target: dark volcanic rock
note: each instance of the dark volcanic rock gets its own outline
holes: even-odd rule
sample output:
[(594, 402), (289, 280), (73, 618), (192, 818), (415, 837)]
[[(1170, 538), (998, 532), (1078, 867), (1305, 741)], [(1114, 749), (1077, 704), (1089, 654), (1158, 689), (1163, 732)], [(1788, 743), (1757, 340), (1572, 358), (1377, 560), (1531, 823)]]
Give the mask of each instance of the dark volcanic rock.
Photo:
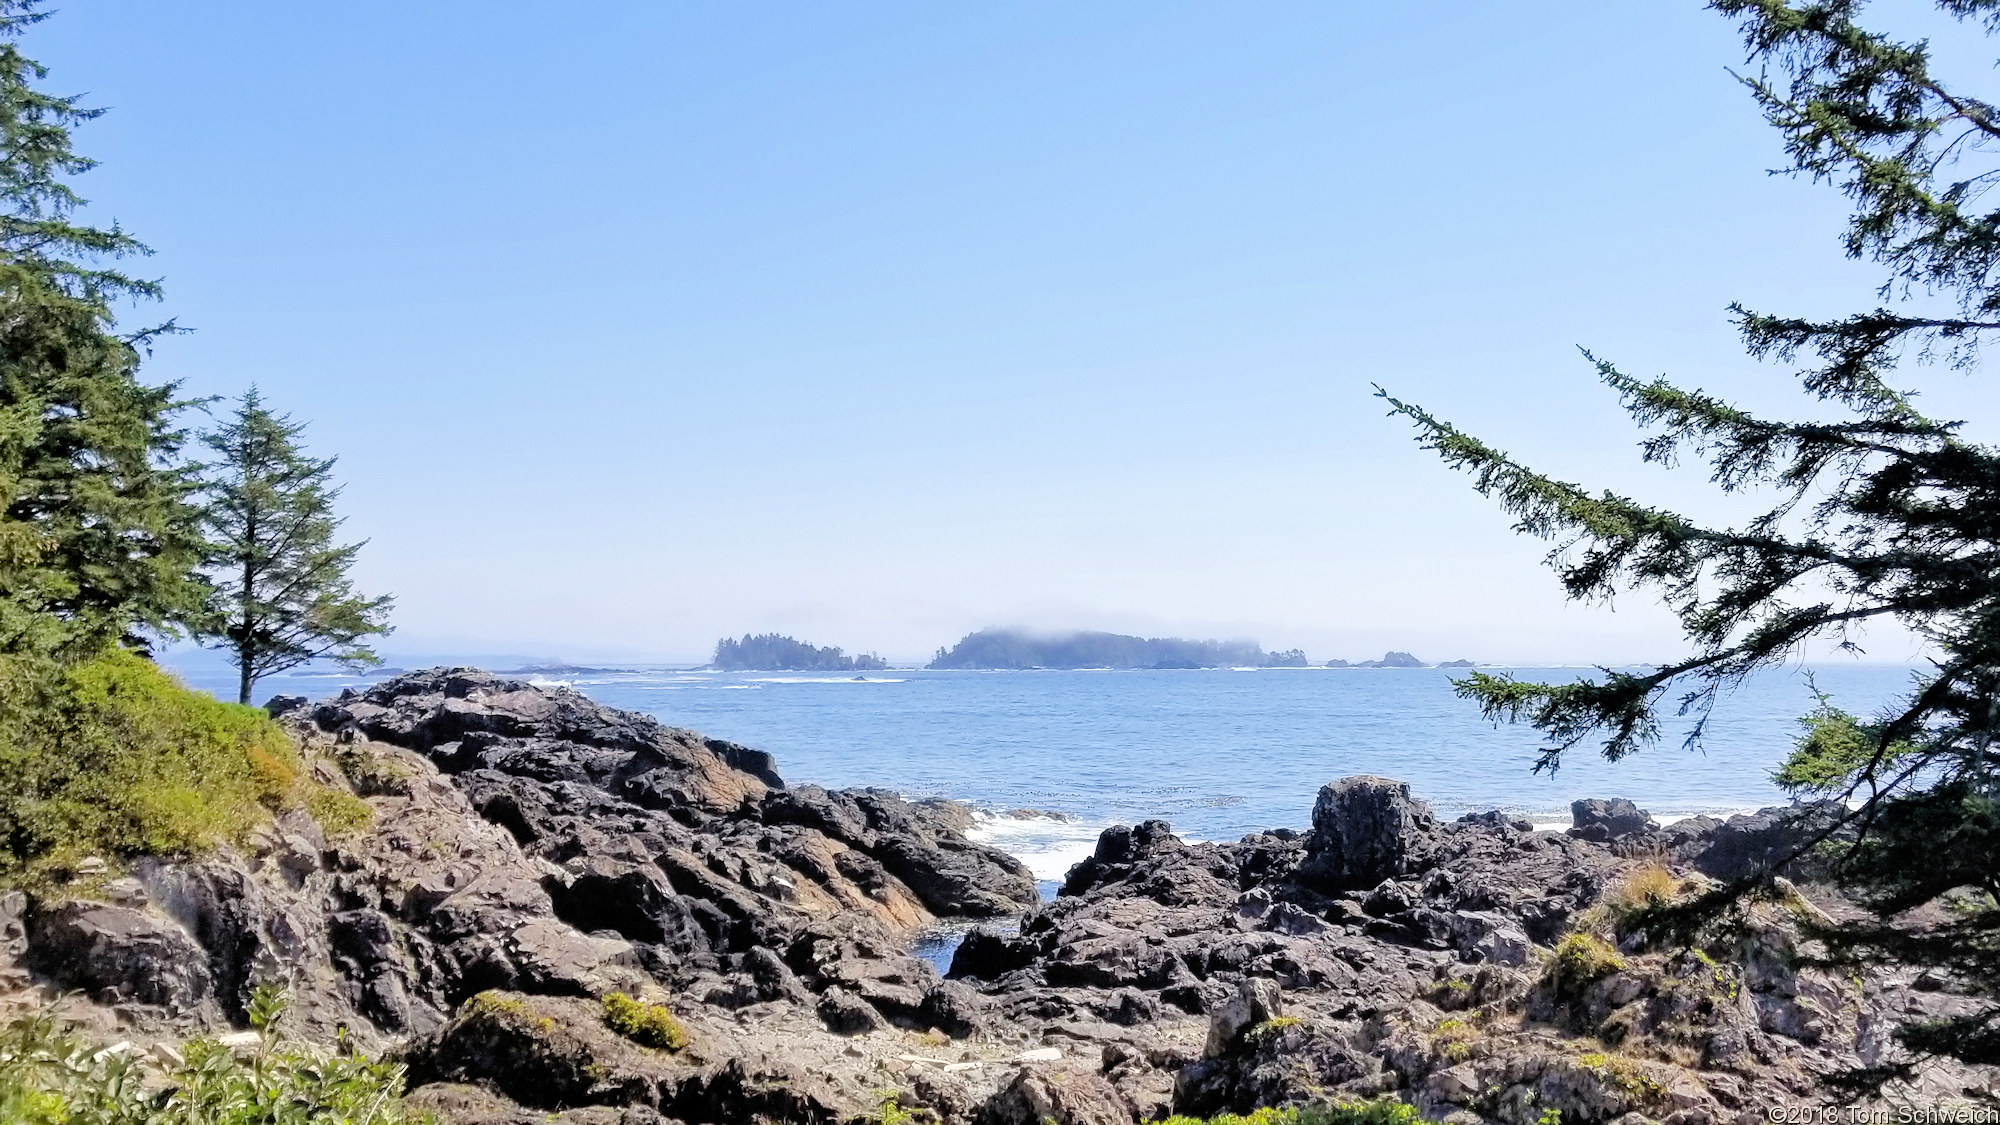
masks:
[(1658, 827), (1651, 816), (1627, 798), (1583, 799), (1572, 802), (1573, 834), (1592, 841), (1603, 842), (1656, 831)]
[(1283, 1015), (1281, 992), (1275, 982), (1265, 978), (1245, 977), (1238, 984), (1237, 993), (1222, 1004), (1211, 1014), (1209, 1032), (1204, 1048), (1205, 1055), (1215, 1057), (1223, 1055), (1239, 1044), (1244, 1033), (1254, 1027), (1279, 1018)]
[(829, 1030), (842, 1035), (861, 1034), (886, 1028), (888, 1024), (879, 1011), (859, 996), (838, 987), (829, 988), (820, 995), (816, 1011)]
[(761, 811), (765, 822), (776, 825), (803, 824), (871, 857), (886, 872), (906, 884), (929, 909), (941, 914), (985, 917), (1012, 914), (1034, 899), (1032, 873), (1010, 856), (967, 842), (960, 833), (961, 817), (953, 810), (943, 810), (931, 803), (908, 803), (890, 791), (871, 789), (835, 793), (812, 785), (769, 795)]
[[(465, 668), (412, 674), (322, 703), (312, 714), (321, 729), (384, 740), (422, 752), (456, 781), (481, 815), (506, 829), (544, 872), (540, 881), (555, 913), (581, 932), (612, 932), (637, 947), (636, 960), (664, 979), (753, 1003), (772, 991), (766, 982), (716, 988), (713, 980), (741, 973), (752, 950), (783, 951), (787, 962), (818, 919), (856, 915), (872, 920), (879, 934), (860, 943), (872, 950), (937, 916), (985, 917), (1012, 913), (1037, 900), (1033, 877), (1018, 860), (965, 839), (949, 813), (879, 790), (829, 791), (816, 786), (784, 787), (768, 755), (599, 705), (573, 692), (537, 688)], [(891, 985), (863, 970), (858, 980), (816, 970), (805, 975), (812, 988), (839, 985), (881, 1007), (886, 1018), (912, 1019), (929, 979)], [(517, 987), (518, 977), (492, 982)]]
[(649, 1053), (609, 1031), (586, 1003), (491, 991), (475, 998), (444, 1027), (401, 1048), (396, 1055), (408, 1067), (411, 1086), (437, 1082), (486, 1084), (525, 1106), (547, 1109), (656, 1100), (661, 1072), (674, 1070), (672, 1056)]
[(1121, 825), (1108, 828), (1101, 833), (1092, 857), (1072, 867), (1059, 894), (1081, 895), (1102, 881), (1118, 878), (1132, 870), (1134, 865), (1164, 851), (1172, 851), (1183, 846), (1166, 821), (1150, 820), (1131, 828)]
[(1024, 1067), (1005, 1088), (981, 1109), (977, 1125), (1130, 1125), (1134, 1118), (1133, 1109), (1110, 1082), (1098, 1074), (1085, 1070), (1045, 1064)]
[(194, 1012), (212, 999), (207, 953), (191, 936), (170, 921), (132, 908), (88, 902), (69, 902), (31, 917), (28, 929), (29, 968), (64, 987), (82, 989), (104, 1003), (132, 1002), (159, 1007), (178, 1014)]
[[(1397, 781), (1349, 777), (1321, 789), (1310, 832), (1275, 829), (1228, 843), (1186, 843), (1160, 820), (1107, 829), (1047, 904), (1020, 863), (968, 841), (964, 806), (781, 782), (768, 756), (556, 692), (461, 669), (409, 675), (285, 716), (314, 775), (366, 798), (374, 823), (337, 838), (290, 811), (237, 847), (191, 861), (140, 860), (91, 887), (104, 901), (0, 899), (0, 984), (74, 987), (101, 1001), (99, 1024), (132, 1036), (240, 1025), (249, 989), (268, 980), (291, 990), (290, 1031), (326, 1043), (340, 1026), (367, 1051), (399, 1046), (420, 1105), (449, 1125), (704, 1125), (753, 1120), (829, 1125), (884, 1112), (881, 1091), (950, 1125), (1105, 1125), (1389, 1092), (1451, 1122), (1506, 1122), (1726, 1121), (1811, 1098), (1828, 1070), (1891, 1057), (1897, 1020), (1962, 1015), (1967, 1001), (1953, 981), (1863, 970), (1858, 982), (1815, 969), (1795, 916), (1850, 909), (1822, 886), (1780, 883), (1784, 904), (1754, 903), (1733, 945), (1655, 951), (1618, 920), (1619, 884), (1640, 863), (1667, 866), (1677, 887), (1779, 864), (1819, 829), (1826, 811), (1804, 808), (1659, 827), (1629, 802), (1579, 802), (1576, 833), (1546, 833), (1494, 812), (1442, 824)], [(646, 1049), (611, 1032), (601, 999), (614, 991), (671, 1009), (689, 1038), (678, 1050)], [(907, 943), (941, 914), (996, 920), (967, 934), (944, 981)], [(1555, 947), (1580, 928), (1617, 943), (1618, 964), (1575, 973)], [(1936, 1101), (1991, 1079), (1941, 1069), (1911, 1096)]]
[[(1023, 915), (1017, 936), (975, 929), (960, 947), (949, 976), (980, 992), (997, 1026), (1029, 1030), (1068, 1053), (1102, 1054), (1102, 1075), (1133, 1113), (1208, 1115), (1325, 1098), (1394, 1092), (1434, 1118), (1531, 1122), (1552, 1106), (1577, 1122), (1609, 1122), (1631, 1114), (1687, 1122), (1733, 1119), (1729, 1110), (1791, 1095), (1804, 1079), (1883, 1050), (1879, 1031), (1833, 979), (1801, 969), (1789, 916), (1779, 909), (1747, 954), (1718, 949), (1711, 960), (1646, 951), (1641, 938), (1624, 952), (1624, 966), (1568, 996), (1550, 965), (1554, 947), (1577, 928), (1605, 927), (1604, 898), (1636, 863), (1672, 862), (1683, 880), (1766, 855), (1801, 824), (1790, 814), (1661, 829), (1623, 802), (1588, 806), (1583, 814), (1608, 840), (1534, 831), (1531, 824), (1493, 812), (1442, 825), (1397, 782), (1354, 777), (1323, 788), (1311, 833), (1259, 832), (1234, 843), (1184, 843), (1159, 822), (1105, 830), (1092, 857), (1073, 867), (1057, 899)], [(1018, 1079), (987, 1104), (988, 1120), (1024, 1120), (1030, 1100), (1055, 1117), (1056, 1093)], [(1888, 982), (1867, 1010), (1881, 1014), (1943, 993)], [(1613, 1064), (1577, 1061), (1578, 1034), (1622, 1052)], [(1657, 1061), (1668, 1056), (1727, 1068), (1724, 1078)]]
[(996, 979), (1007, 973), (1027, 966), (1035, 956), (1034, 944), (1014, 936), (1000, 934), (984, 928), (975, 928), (966, 934), (956, 949), (947, 975), (955, 979), (965, 977)]
[(1786, 809), (1769, 808), (1720, 820), (1703, 816), (1674, 824), (1664, 831), (1667, 848), (1710, 878), (1732, 880), (1754, 872), (1771, 870), (1802, 878), (1814, 878), (1823, 873), (1811, 856), (1800, 855), (1816, 837), (1827, 831), (1846, 810), (1836, 802), (1807, 803)]
[(1420, 866), (1435, 822), (1426, 804), (1411, 797), (1408, 784), (1375, 777), (1349, 777), (1321, 788), (1313, 810), (1313, 830), (1307, 842), (1307, 857), (1300, 870), (1301, 881), (1326, 891), (1367, 890), (1387, 879), (1406, 874)]
[[(59, 988), (83, 990), (133, 1020), (241, 1027), (251, 988), (267, 981), (293, 993), (292, 1030), (328, 1042), (341, 1027), (364, 1049), (441, 1028), (469, 998), (486, 990), (581, 998), (670, 990), (729, 1012), (783, 1010), (817, 1030), (818, 993), (833, 991), (870, 1011), (869, 1026), (946, 1024), (967, 1033), (982, 1005), (960, 993), (939, 993), (936, 970), (907, 950), (907, 936), (943, 916), (981, 917), (1013, 912), (1037, 899), (1033, 878), (1015, 859), (964, 839), (962, 808), (906, 802), (888, 791), (786, 790), (766, 754), (617, 711), (576, 695), (460, 669), (410, 674), (284, 716), (317, 776), (365, 796), (375, 820), (365, 831), (329, 840), (304, 812), (287, 812), (235, 849), (189, 861), (137, 860), (109, 902), (50, 900), (9, 914), (22, 931), (0, 943), (0, 981), (33, 976)], [(713, 1089), (726, 1093), (732, 1079), (718, 1070)]]
[(958, 982), (945, 980), (932, 987), (923, 998), (918, 1015), (920, 1024), (941, 1030), (954, 1038), (965, 1038), (985, 1029), (990, 1023), (985, 1002), (976, 991)]

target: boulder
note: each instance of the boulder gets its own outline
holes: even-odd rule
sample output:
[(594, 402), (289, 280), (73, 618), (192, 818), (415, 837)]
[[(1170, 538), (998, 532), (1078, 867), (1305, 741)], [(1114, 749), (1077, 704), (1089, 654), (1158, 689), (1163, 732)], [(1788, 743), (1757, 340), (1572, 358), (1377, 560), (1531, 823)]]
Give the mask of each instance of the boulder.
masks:
[[(925, 996), (940, 980), (932, 964), (908, 952), (906, 940), (862, 919), (847, 918), (815, 923), (794, 944), (787, 962), (816, 990), (837, 991), (860, 998), (890, 1020), (908, 1024), (917, 1024)], [(825, 1000), (822, 996), (821, 1013), (826, 1014)]]
[(495, 991), (475, 995), (444, 1027), (401, 1046), (391, 1057), (408, 1067), (408, 1082), (413, 1088), (436, 1082), (485, 1086), (520, 1104), (545, 1111), (585, 1105), (656, 1104), (662, 1074), (681, 1068), (670, 1054), (645, 1050), (607, 1029), (597, 1003), (578, 999), (539, 997)]
[(64, 988), (78, 989), (105, 1003), (136, 1002), (179, 1014), (192, 1013), (210, 999), (212, 982), (207, 951), (175, 922), (136, 909), (84, 901), (70, 901), (30, 916), (26, 957), (29, 969)]
[(981, 1108), (976, 1119), (978, 1125), (1131, 1125), (1135, 1112), (1109, 1080), (1094, 1072), (1067, 1068), (1059, 1064), (1040, 1063), (1023, 1066), (1013, 1079)]
[(985, 1004), (974, 990), (959, 982), (947, 980), (932, 987), (924, 996), (918, 1015), (918, 1022), (928, 1027), (937, 1029), (955, 1038), (966, 1038), (982, 1030), (989, 1022)]
[(28, 899), (24, 892), (15, 890), (0, 893), (0, 972), (15, 974), (22, 972), (20, 965), (28, 950)]
[(405, 1107), (443, 1125), (674, 1125), (654, 1108), (643, 1105), (607, 1106), (586, 1106), (555, 1113), (527, 1108), (482, 1087), (451, 1083), (433, 1083), (415, 1091), (405, 1099)]
[(1247, 1030), (1283, 1016), (1283, 1006), (1280, 988), (1276, 982), (1265, 978), (1246, 978), (1240, 981), (1234, 994), (1211, 1014), (1204, 1056), (1216, 1057), (1226, 1054), (1237, 1045)]
[[(1789, 808), (1765, 808), (1755, 813), (1730, 816), (1725, 822), (1703, 816), (1674, 824), (1665, 830), (1670, 854), (1712, 878), (1729, 881), (1760, 871), (1777, 870), (1802, 878), (1813, 878), (1824, 873), (1814, 857), (1793, 858), (1846, 810), (1836, 802), (1803, 803)], [(1833, 839), (1849, 838), (1843, 833)]]
[(1574, 801), (1571, 806), (1573, 822), (1571, 834), (1596, 842), (1606, 842), (1657, 831), (1659, 826), (1647, 812), (1627, 798), (1583, 799)]
[(875, 1007), (857, 995), (842, 988), (834, 987), (826, 990), (819, 998), (816, 1010), (822, 1022), (828, 1030), (840, 1035), (856, 1035), (884, 1029), (890, 1025)]
[(1313, 828), (1306, 845), (1306, 858), (1299, 871), (1301, 881), (1328, 892), (1369, 889), (1388, 879), (1408, 874), (1422, 865), (1436, 823), (1427, 805), (1411, 796), (1408, 784), (1372, 776), (1355, 776), (1333, 782), (1320, 790), (1313, 811)]
[[(861, 914), (897, 933), (929, 924), (938, 916), (983, 917), (1013, 914), (1039, 899), (1032, 874), (1014, 858), (964, 838), (964, 811), (912, 804), (885, 790), (831, 791), (814, 786), (785, 787), (768, 754), (604, 706), (572, 691), (545, 688), (468, 669), (442, 669), (405, 675), (343, 694), (312, 709), (313, 723), (351, 745), (373, 738), (418, 753), (444, 773), (478, 814), (506, 831), (539, 869), (540, 890), (562, 921), (583, 932), (610, 931), (634, 945), (633, 958), (651, 968), (720, 975), (735, 971), (731, 959), (756, 946), (784, 951), (815, 920)], [(475, 975), (478, 984), (520, 986), (522, 976), (498, 965)], [(420, 907), (446, 895), (442, 887), (418, 896)], [(506, 932), (481, 925), (460, 932)], [(914, 1009), (921, 989), (903, 1007)]]
[(1325, 1100), (1331, 1090), (1363, 1095), (1394, 1087), (1394, 1072), (1386, 1070), (1380, 1055), (1386, 1047), (1352, 1024), (1305, 1019), (1222, 1056), (1201, 1057), (1178, 1067), (1173, 1097), (1174, 1113), (1204, 1118), (1225, 1112), (1246, 1115), (1263, 1106), (1292, 1105)]
[(1032, 961), (1035, 951), (1031, 945), (1015, 936), (1005, 935), (984, 927), (975, 927), (966, 934), (954, 952), (947, 976), (953, 979), (971, 978), (989, 980), (996, 979), (1007, 973), (1024, 967)]

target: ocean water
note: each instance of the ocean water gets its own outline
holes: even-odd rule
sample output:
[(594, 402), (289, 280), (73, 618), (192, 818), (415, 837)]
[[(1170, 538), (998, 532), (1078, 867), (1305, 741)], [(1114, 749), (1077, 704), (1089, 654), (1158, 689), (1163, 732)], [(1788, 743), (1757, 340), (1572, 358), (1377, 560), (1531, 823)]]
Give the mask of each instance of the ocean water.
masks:
[[(1163, 818), (1188, 839), (1233, 839), (1265, 827), (1306, 827), (1317, 788), (1333, 778), (1366, 773), (1404, 780), (1442, 816), (1496, 808), (1544, 823), (1567, 825), (1569, 802), (1580, 797), (1628, 796), (1661, 818), (1748, 810), (1786, 801), (1768, 780), (1813, 704), (1812, 682), (1849, 710), (1868, 714), (1908, 691), (1911, 668), (1839, 664), (1763, 672), (1717, 702), (1698, 750), (1681, 745), (1686, 723), (1665, 725), (1659, 744), (1615, 764), (1580, 746), (1554, 775), (1532, 772), (1538, 744), (1532, 730), (1492, 725), (1452, 692), (1451, 671), (1439, 669), (1284, 669), (1116, 671), (887, 671), (854, 675), (722, 672), (666, 668), (578, 676), (559, 682), (602, 702), (772, 752), (785, 779), (837, 787), (880, 785), (913, 797), (942, 796), (971, 803), (980, 814), (978, 836), (1023, 858), (1043, 880), (1059, 879), (1109, 824)], [(365, 677), (296, 673), (264, 680), (259, 692), (326, 696)], [(191, 685), (228, 697), (234, 683), (192, 664), (180, 672)], [(1581, 670), (1531, 669), (1519, 675), (1567, 679)]]

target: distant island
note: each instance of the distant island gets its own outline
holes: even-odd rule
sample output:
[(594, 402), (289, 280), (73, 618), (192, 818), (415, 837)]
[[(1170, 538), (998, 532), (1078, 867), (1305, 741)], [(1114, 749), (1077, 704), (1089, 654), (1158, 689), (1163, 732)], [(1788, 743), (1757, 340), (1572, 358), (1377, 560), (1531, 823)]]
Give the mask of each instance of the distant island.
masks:
[(718, 640), (711, 667), (723, 670), (823, 671), (836, 672), (882, 670), (890, 667), (883, 658), (872, 653), (849, 656), (838, 646), (817, 647), (790, 637), (776, 634), (746, 635), (739, 640), (727, 638)]
[[(1329, 660), (1325, 666), (1331, 668), (1425, 668), (1432, 667), (1408, 652), (1391, 650), (1380, 659), (1353, 663), (1343, 660)], [(1470, 668), (1475, 666), (1471, 660), (1460, 659), (1439, 663), (1436, 668)]]
[(1147, 638), (1103, 632), (1079, 632), (1056, 635), (1040, 635), (1012, 629), (990, 628), (967, 635), (949, 650), (940, 648), (928, 667), (934, 669), (1069, 669), (1092, 668), (1129, 669), (1183, 669), (1250, 666), (1265, 667), (1307, 667), (1307, 660), (1302, 650), (1265, 653), (1255, 641), (1188, 640), (1179, 638)]
[(532, 664), (512, 669), (503, 670), (498, 674), (511, 675), (584, 675), (630, 673), (636, 670), (629, 668), (609, 668), (571, 665), (561, 660), (549, 663)]

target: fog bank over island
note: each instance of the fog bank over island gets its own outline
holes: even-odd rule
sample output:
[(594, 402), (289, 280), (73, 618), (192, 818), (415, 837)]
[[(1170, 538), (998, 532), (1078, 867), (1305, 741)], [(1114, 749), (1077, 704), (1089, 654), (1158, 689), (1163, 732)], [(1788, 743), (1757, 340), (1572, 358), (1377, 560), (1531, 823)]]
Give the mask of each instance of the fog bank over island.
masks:
[[(940, 648), (927, 666), (932, 669), (1182, 669), (1232, 667), (1308, 667), (1313, 665), (1301, 648), (1267, 652), (1254, 640), (1192, 640), (1175, 637), (1149, 638), (1098, 631), (1047, 633), (996, 627), (970, 633), (948, 649)], [(1406, 652), (1390, 651), (1381, 659), (1350, 664), (1347, 660), (1328, 660), (1326, 667), (1389, 668), (1421, 668), (1431, 666)], [(1445, 666), (1470, 667), (1469, 661), (1454, 661)]]

